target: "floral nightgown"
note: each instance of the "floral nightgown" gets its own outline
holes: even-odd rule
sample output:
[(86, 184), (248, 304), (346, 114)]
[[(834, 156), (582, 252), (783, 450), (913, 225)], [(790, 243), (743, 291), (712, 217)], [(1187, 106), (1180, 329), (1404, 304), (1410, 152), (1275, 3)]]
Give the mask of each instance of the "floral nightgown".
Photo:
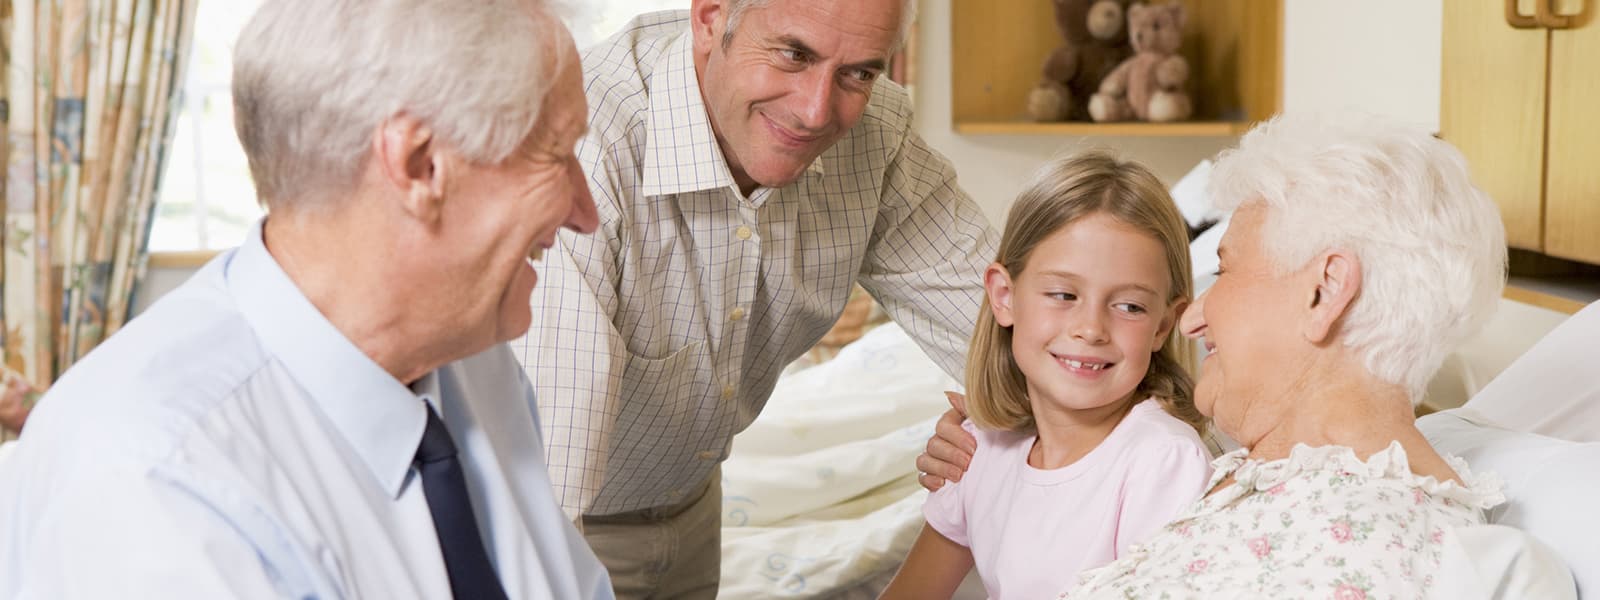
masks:
[(1339, 600), (1368, 600), (1424, 597), (1432, 584), (1441, 556), (1445, 528), (1483, 523), (1483, 511), (1503, 501), (1497, 477), (1475, 477), (1460, 458), (1446, 457), (1466, 486), (1413, 474), (1402, 446), (1396, 443), (1361, 462), (1350, 448), (1295, 446), (1288, 458), (1267, 462), (1248, 460), (1244, 448), (1216, 459), (1212, 487), (1231, 474), (1236, 482), (1201, 499), (1125, 557), (1103, 567), (1083, 572), (1080, 586), (1058, 597), (1074, 600), (1117, 598), (1329, 598)]

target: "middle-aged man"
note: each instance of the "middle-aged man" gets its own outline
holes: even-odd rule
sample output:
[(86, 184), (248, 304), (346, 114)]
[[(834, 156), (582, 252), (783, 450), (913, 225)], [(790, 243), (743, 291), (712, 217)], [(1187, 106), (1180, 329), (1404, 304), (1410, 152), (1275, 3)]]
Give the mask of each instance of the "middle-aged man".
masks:
[(611, 598), (608, 577), (553, 498), (545, 470), (531, 388), (505, 342), (526, 332), (535, 273), (529, 262), (562, 228), (590, 232), (597, 219), (573, 150), (586, 125), (578, 57), (567, 31), (539, 0), (276, 0), (264, 3), (242, 34), (235, 51), (234, 96), (238, 128), (267, 217), (238, 248), (217, 258), (69, 371), (32, 414), (0, 490), (0, 598)]
[(600, 225), (595, 237), (561, 234), (532, 303), (539, 322), (520, 349), (538, 393), (553, 481), (563, 507), (583, 524), (585, 536), (609, 569), (620, 597), (712, 596), (719, 582), (720, 465), (734, 436), (759, 414), (783, 368), (828, 331), (858, 280), (948, 373), (959, 375), (981, 297), (981, 271), (994, 254), (994, 234), (970, 198), (957, 187), (951, 165), (912, 131), (911, 105), (904, 91), (882, 76), (913, 20), (912, 0), (693, 0), (689, 10), (644, 15), (584, 55), (591, 131), (577, 149), (598, 207)]

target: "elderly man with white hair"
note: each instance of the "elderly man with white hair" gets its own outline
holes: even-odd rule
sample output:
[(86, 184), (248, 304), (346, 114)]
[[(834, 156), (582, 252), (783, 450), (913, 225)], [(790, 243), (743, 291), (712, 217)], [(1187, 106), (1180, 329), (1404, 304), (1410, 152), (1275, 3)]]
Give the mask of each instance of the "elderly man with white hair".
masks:
[(70, 370), (41, 401), (6, 468), (14, 479), (0, 488), (0, 598), (611, 598), (606, 573), (554, 500), (545, 470), (531, 386), (505, 343), (529, 328), (534, 259), (563, 227), (582, 234), (595, 228), (596, 216), (573, 150), (586, 125), (579, 61), (568, 32), (539, 0), (276, 0), (264, 3), (242, 34), (235, 51), (234, 95), (237, 126), (267, 216), (237, 249), (219, 256)]
[(734, 437), (759, 415), (784, 367), (820, 340), (844, 309), (854, 284), (860, 283), (948, 373), (959, 376), (980, 303), (982, 271), (994, 253), (996, 237), (974, 202), (956, 185), (954, 169), (911, 129), (912, 105), (904, 90), (883, 76), (915, 17), (913, 0), (686, 0), (689, 9), (642, 15), (614, 37), (585, 51), (591, 130), (578, 149), (601, 217), (596, 236), (562, 235), (546, 264), (546, 283), (532, 298), (540, 322), (521, 347), (545, 420), (551, 471), (562, 502), (610, 571), (620, 597), (708, 597), (716, 594), (720, 572), (720, 466)]

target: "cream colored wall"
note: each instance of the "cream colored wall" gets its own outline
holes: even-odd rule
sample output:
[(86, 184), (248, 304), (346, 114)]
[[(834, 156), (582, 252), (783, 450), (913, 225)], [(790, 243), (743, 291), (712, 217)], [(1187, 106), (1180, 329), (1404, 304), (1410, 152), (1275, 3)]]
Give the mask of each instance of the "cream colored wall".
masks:
[[(1285, 0), (1284, 110), (1334, 110), (1350, 107), (1388, 115), (1437, 129), (1438, 115), (1441, 10), (1443, 0)], [(1081, 147), (1106, 146), (1145, 163), (1169, 185), (1200, 161), (1234, 144), (1235, 138), (1169, 138), (1137, 137), (1069, 138), (1050, 136), (990, 135), (956, 135), (950, 126), (950, 8), (953, 1), (1039, 1), (1035, 0), (922, 0), (916, 58), (916, 127), (920, 134), (954, 163), (963, 186), (998, 227), (1006, 210), (1035, 167), (1053, 156)], [(1036, 69), (1036, 64), (1016, 68)]]
[(1286, 110), (1333, 110), (1355, 108), (1386, 115), (1438, 131), (1439, 122), (1442, 0), (1285, 0), (1284, 106)]

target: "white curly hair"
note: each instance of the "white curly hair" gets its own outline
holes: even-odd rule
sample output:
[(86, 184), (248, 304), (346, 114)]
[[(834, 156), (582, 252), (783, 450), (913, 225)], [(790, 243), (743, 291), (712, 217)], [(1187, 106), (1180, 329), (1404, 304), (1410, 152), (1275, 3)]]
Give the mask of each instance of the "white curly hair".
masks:
[(1406, 387), (1414, 404), (1420, 402), (1423, 389), (1450, 351), (1476, 332), (1496, 307), (1504, 286), (1507, 256), (1504, 229), (1495, 203), (1471, 181), (1464, 157), (1452, 146), (1423, 130), (1373, 115), (1282, 115), (1258, 126), (1216, 162), (1208, 190), (1219, 209), (1228, 210), (1258, 202), (1268, 208), (1261, 232), (1263, 249), (1282, 272), (1298, 269), (1326, 250), (1339, 246), (1355, 253), (1361, 265), (1362, 288), (1343, 319), (1342, 342), (1363, 355), (1365, 367), (1379, 379)]

